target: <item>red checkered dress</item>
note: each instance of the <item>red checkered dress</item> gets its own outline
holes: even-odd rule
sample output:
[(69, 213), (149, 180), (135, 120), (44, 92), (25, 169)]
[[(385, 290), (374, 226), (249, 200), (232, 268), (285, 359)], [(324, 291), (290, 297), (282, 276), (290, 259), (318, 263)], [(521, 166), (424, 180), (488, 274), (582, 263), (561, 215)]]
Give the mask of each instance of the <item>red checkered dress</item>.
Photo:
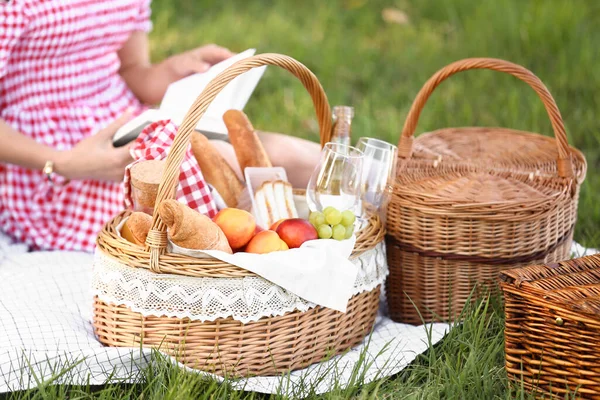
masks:
[[(134, 30), (148, 31), (150, 27), (149, 0), (0, 0), (0, 117), (17, 130), (41, 143), (62, 150), (69, 149), (82, 139), (104, 127), (131, 106), (141, 111), (142, 107), (118, 73), (120, 64), (117, 52)], [(122, 184), (87, 180), (66, 182), (60, 180), (57, 187), (49, 186), (41, 172), (10, 165), (0, 165), (0, 229), (35, 249), (92, 250), (97, 235), (103, 224), (123, 208), (123, 195)]]

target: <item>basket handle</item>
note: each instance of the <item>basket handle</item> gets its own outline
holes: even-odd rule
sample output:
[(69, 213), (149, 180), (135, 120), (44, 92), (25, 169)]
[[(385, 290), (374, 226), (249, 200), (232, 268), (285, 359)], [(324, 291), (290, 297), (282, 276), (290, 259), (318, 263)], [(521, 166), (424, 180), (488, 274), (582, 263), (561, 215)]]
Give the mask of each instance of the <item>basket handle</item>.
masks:
[[(156, 201), (157, 205), (166, 199), (174, 198), (178, 182), (180, 167), (190, 143), (190, 139), (198, 122), (204, 114), (212, 101), (225, 86), (235, 78), (251, 69), (267, 65), (279, 66), (289, 71), (299, 79), (312, 97), (320, 129), (320, 138), (322, 146), (331, 139), (332, 129), (331, 112), (327, 97), (320, 83), (314, 74), (305, 66), (291, 57), (278, 54), (266, 53), (246, 58), (237, 62), (222, 72), (212, 80), (197, 98), (186, 114), (179, 128), (166, 160), (166, 166), (158, 190)], [(166, 226), (158, 216), (158, 207), (155, 207), (153, 215), (152, 225), (146, 241), (146, 250), (150, 249), (150, 269), (158, 273), (159, 255), (165, 252), (167, 243)]]
[(406, 159), (411, 157), (413, 148), (413, 137), (420, 114), (426, 102), (436, 87), (447, 78), (459, 72), (475, 69), (488, 69), (509, 74), (523, 81), (533, 88), (544, 104), (552, 125), (558, 149), (557, 171), (560, 177), (570, 178), (574, 176), (571, 160), (569, 146), (562, 117), (554, 99), (546, 87), (537, 76), (522, 66), (501, 59), (487, 58), (469, 58), (452, 63), (439, 70), (430, 78), (420, 90), (411, 107), (407, 116), (399, 142), (398, 153), (400, 158)]

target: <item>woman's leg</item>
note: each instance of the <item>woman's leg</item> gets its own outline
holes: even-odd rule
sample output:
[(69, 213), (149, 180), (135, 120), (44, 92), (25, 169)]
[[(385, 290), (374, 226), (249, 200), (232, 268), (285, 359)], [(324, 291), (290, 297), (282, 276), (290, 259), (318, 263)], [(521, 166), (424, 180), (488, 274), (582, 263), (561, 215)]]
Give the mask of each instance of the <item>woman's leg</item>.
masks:
[[(310, 141), (285, 135), (275, 133), (257, 132), (258, 136), (264, 147), (273, 165), (283, 167), (286, 171), (288, 179), (294, 188), (306, 188), (309, 179), (313, 171), (319, 160), (320, 154), (320, 145)], [(211, 140), (211, 142), (223, 156), (242, 180), (244, 179), (241, 171), (233, 148), (230, 143), (219, 140)]]
[(320, 145), (314, 142), (290, 136), (275, 133), (257, 132), (262, 143), (273, 165), (283, 167), (286, 171), (288, 179), (294, 188), (306, 188), (311, 175), (320, 158)]

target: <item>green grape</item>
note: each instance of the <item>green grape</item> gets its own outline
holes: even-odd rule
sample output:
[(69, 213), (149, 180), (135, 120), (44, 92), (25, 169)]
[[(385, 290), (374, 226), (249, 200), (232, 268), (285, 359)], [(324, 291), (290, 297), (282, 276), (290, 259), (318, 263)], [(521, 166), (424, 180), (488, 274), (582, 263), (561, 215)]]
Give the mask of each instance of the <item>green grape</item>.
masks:
[(333, 238), (336, 240), (343, 240), (345, 237), (346, 232), (346, 228), (342, 225), (340, 224), (336, 224), (338, 225), (333, 226), (332, 233)]
[(315, 221), (316, 227), (318, 227), (322, 225), (326, 224), (325, 217), (324, 215), (320, 215), (320, 216), (315, 217)]
[(332, 237), (333, 231), (332, 233), (332, 228), (328, 225), (320, 225), (317, 229), (318, 235), (320, 239), (328, 239)]
[(309, 216), (309, 222), (316, 228), (317, 228), (321, 225), (325, 224), (325, 217), (322, 212), (316, 211), (315, 212), (311, 212)]
[(333, 226), (336, 225), (340, 224), (342, 220), (342, 214), (339, 210), (333, 209), (335, 210), (330, 211), (325, 215), (325, 219), (327, 223)]
[(326, 207), (325, 207), (322, 212), (325, 216), (326, 215), (333, 211), (337, 211), (334, 207), (330, 206)]
[(353, 227), (352, 225), (345, 228), (345, 234), (344, 238), (347, 239), (349, 239), (352, 235), (354, 231), (354, 225)]
[(341, 224), (345, 226), (345, 227), (349, 227), (353, 225), (356, 219), (356, 218), (353, 212), (349, 210), (346, 210), (342, 212), (342, 219)]

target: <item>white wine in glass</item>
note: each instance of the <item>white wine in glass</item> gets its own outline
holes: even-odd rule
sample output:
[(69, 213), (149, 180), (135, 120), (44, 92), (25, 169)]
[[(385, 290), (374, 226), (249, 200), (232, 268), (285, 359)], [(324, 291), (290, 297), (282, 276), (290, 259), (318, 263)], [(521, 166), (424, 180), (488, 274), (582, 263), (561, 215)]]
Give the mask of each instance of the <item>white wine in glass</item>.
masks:
[(330, 142), (325, 145), (321, 153), (321, 158), (310, 179), (307, 189), (307, 201), (310, 211), (321, 211), (330, 205), (341, 211), (350, 210), (356, 213), (360, 198), (360, 186), (363, 158), (363, 153), (354, 147)]

